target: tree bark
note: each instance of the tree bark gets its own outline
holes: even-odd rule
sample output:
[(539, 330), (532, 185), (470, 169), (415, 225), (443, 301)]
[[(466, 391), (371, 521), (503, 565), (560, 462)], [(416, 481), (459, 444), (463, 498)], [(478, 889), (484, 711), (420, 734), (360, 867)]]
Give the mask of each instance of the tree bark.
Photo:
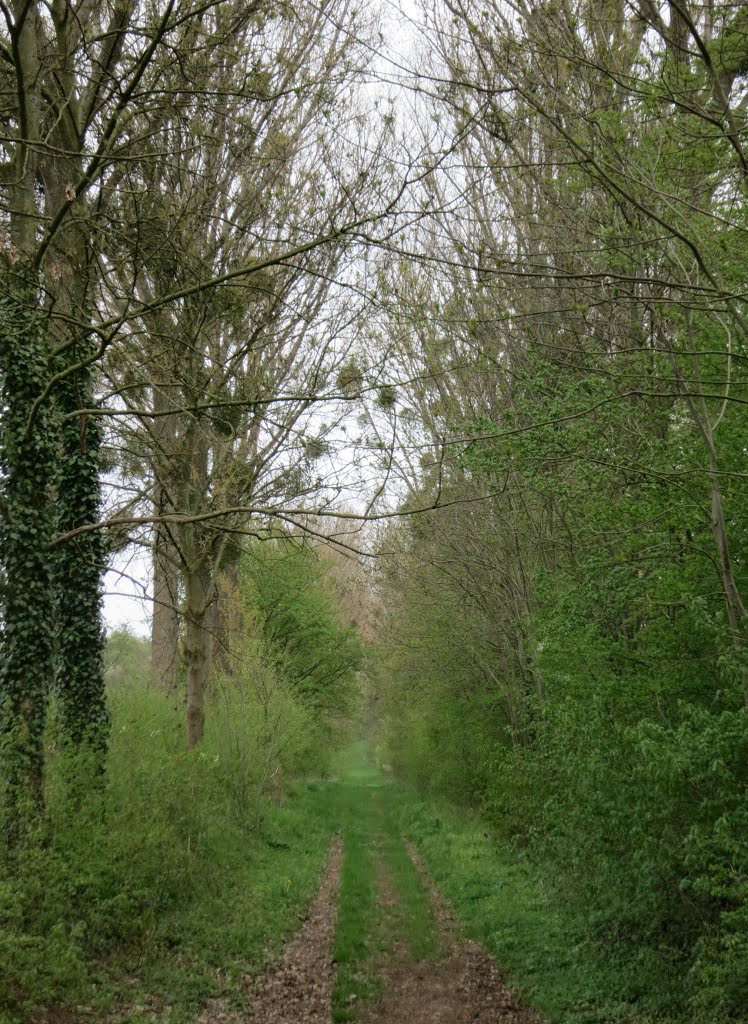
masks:
[(212, 628), (213, 665), (219, 671), (230, 675), (237, 662), (243, 626), (240, 589), (240, 573), (238, 559), (227, 564), (217, 581)]
[(178, 648), (179, 634), (178, 573), (173, 553), (173, 546), (167, 532), (157, 527), (154, 538), (153, 561), (153, 608), (151, 634), (151, 664), (155, 679), (167, 692), (176, 693), (179, 685), (179, 653)]
[[(151, 629), (151, 665), (155, 680), (168, 692), (176, 693), (179, 685), (179, 582), (180, 567), (179, 552), (171, 526), (161, 523), (155, 525), (153, 536), (153, 607)], [(156, 415), (150, 430), (153, 446), (153, 462), (154, 482), (153, 503), (155, 516), (162, 516), (175, 510), (174, 498), (170, 485), (171, 458), (175, 447), (175, 416), (164, 414), (172, 412), (172, 401), (167, 389), (154, 385), (152, 395), (153, 410)], [(156, 311), (148, 319), (156, 354), (154, 367), (157, 380), (167, 375), (170, 356), (169, 320), (163, 313)], [(167, 369), (161, 369), (162, 358)]]
[(205, 709), (205, 694), (210, 673), (211, 655), (210, 611), (212, 594), (211, 574), (208, 569), (202, 567), (185, 572), (185, 585), (186, 593), (184, 658), (186, 671), (187, 721), (187, 747), (191, 750), (202, 742), (204, 731)]

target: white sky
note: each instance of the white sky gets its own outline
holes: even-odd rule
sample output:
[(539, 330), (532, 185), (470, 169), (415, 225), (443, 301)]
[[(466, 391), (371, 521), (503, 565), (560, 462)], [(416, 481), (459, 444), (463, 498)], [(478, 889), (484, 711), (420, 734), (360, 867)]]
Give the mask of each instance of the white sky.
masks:
[(115, 558), (111, 569), (105, 574), (103, 608), (105, 624), (108, 632), (117, 629), (126, 628), (139, 635), (149, 635), (151, 604), (149, 598), (149, 583), (150, 569), (148, 555), (137, 549), (130, 547)]

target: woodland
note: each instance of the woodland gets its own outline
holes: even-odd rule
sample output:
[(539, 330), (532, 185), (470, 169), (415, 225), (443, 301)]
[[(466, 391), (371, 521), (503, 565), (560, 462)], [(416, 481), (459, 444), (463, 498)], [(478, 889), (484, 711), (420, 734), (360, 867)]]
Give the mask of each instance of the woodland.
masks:
[[(303, 920), (315, 892), (340, 889), (331, 934), (329, 1006), (317, 1020), (398, 1022), (383, 959), (407, 947), (414, 963), (438, 963), (443, 893), (460, 928), (496, 960), (517, 999), (489, 1021), (573, 1024), (748, 1023), (748, 4), (742, 0), (379, 0), (0, 0), (0, 1024), (250, 1022), (256, 982)], [(104, 600), (115, 572), (148, 597), (148, 630), (104, 627)]]

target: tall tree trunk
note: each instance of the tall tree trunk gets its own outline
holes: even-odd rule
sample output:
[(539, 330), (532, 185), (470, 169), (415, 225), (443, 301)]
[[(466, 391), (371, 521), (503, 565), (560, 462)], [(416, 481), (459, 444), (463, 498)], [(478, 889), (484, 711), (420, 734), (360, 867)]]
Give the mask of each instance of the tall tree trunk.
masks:
[(237, 663), (243, 629), (240, 584), (240, 569), (238, 559), (228, 563), (219, 575), (216, 587), (212, 628), (213, 640), (213, 664), (218, 671), (228, 674), (232, 672)]
[[(60, 479), (57, 495), (57, 532), (62, 535), (84, 530), (61, 544), (55, 553), (55, 577), (58, 650), (55, 681), (60, 703), (61, 719), (66, 738), (76, 746), (88, 741), (104, 752), (110, 722), (106, 705), (103, 666), (104, 634), (101, 611), (102, 579), (108, 555), (101, 531), (85, 529), (99, 522), (101, 501), (99, 476), (102, 433), (100, 418), (90, 412), (96, 407), (94, 371), (98, 342), (85, 328), (91, 319), (93, 280), (97, 272), (88, 244), (87, 231), (89, 210), (82, 198), (56, 232), (43, 262), (48, 283), (46, 291), (51, 314), (50, 342), (61, 352), (52, 367), (58, 379), (52, 396), (60, 415)], [(50, 219), (69, 199), (70, 182), (80, 178), (80, 158), (58, 156), (41, 158), (40, 173), (44, 184), (45, 208)], [(75, 153), (76, 137), (58, 127), (51, 137), (61, 152)]]
[(213, 588), (210, 570), (202, 566), (185, 572), (185, 629), (184, 656), (186, 672), (187, 722), (187, 747), (191, 750), (203, 740), (205, 712), (205, 695), (211, 667), (211, 601)]
[(38, 49), (38, 7), (15, 0), (11, 6), (16, 21), (15, 54), (21, 134), (13, 148), (9, 179), (10, 238), (0, 257), (0, 406), (0, 550), (2, 554), (0, 585), (2, 632), (0, 636), (0, 754), (3, 764), (7, 840), (12, 843), (22, 833), (24, 810), (33, 817), (43, 809), (44, 733), (48, 685), (53, 672), (54, 630), (51, 543), (54, 531), (53, 498), (59, 468), (54, 417), (47, 402), (36, 408), (36, 401), (45, 390), (50, 378), (46, 316), (41, 312), (38, 275), (32, 265), (38, 221), (36, 199), (40, 113), (40, 65)]
[(43, 807), (43, 737), (45, 725), (47, 692), (53, 672), (54, 636), (53, 560), (49, 548), (55, 530), (52, 496), (57, 485), (59, 461), (54, 417), (47, 402), (36, 409), (34, 405), (50, 379), (45, 315), (37, 306), (37, 289), (31, 284), (12, 293), (10, 287), (0, 302), (0, 400), (3, 410), (0, 432), (0, 548), (4, 557), (0, 582), (2, 625), (0, 648), (0, 737), (6, 800), (6, 829), (11, 842), (20, 834), (24, 812), (37, 813)]
[[(169, 524), (161, 523), (155, 526), (153, 537), (153, 605), (151, 639), (151, 663), (154, 677), (167, 692), (177, 693), (179, 680), (179, 553)], [(155, 478), (153, 501), (155, 516), (162, 516), (175, 510), (168, 483), (170, 461), (175, 445), (175, 415), (166, 415), (172, 412), (172, 403), (168, 390), (154, 385), (152, 397), (153, 410), (156, 415), (150, 428), (154, 446), (153, 469)], [(169, 323), (160, 312), (154, 312), (149, 319), (152, 335), (167, 363)], [(164, 371), (157, 362), (159, 376), (168, 376), (168, 368)], [(160, 290), (165, 290), (167, 286), (163, 283)]]
[(153, 565), (153, 599), (151, 661), (154, 676), (159, 684), (169, 692), (176, 693), (178, 689), (179, 667), (178, 642), (179, 638), (178, 573), (173, 554), (173, 545), (167, 532), (161, 527), (154, 531)]

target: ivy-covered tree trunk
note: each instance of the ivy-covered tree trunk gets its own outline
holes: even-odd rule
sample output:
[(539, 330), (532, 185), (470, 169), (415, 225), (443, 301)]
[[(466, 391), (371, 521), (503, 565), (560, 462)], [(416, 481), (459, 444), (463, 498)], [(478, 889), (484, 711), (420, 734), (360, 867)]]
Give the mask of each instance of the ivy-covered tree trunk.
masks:
[[(76, 745), (88, 742), (98, 749), (105, 748), (109, 720), (104, 691), (103, 660), (104, 633), (101, 618), (101, 579), (106, 566), (105, 546), (100, 530), (81, 533), (60, 544), (55, 559), (58, 646), (56, 672), (56, 686), (60, 701), (61, 720), (66, 737)], [(97, 523), (100, 517), (99, 461), (102, 432), (97, 420), (81, 411), (93, 405), (93, 389), (90, 369), (83, 365), (68, 374), (58, 392), (57, 399), (62, 419), (60, 448), (62, 469), (57, 502), (57, 530), (61, 536)], [(71, 364), (85, 363), (89, 345), (71, 347)]]
[[(59, 456), (61, 469), (56, 505), (56, 533), (63, 539), (55, 550), (54, 581), (56, 596), (57, 655), (55, 682), (64, 737), (76, 747), (88, 741), (103, 752), (108, 730), (103, 674), (104, 635), (101, 616), (101, 579), (106, 566), (105, 542), (100, 531), (88, 529), (100, 519), (100, 451), (102, 438), (101, 419), (89, 413), (95, 406), (95, 374), (97, 339), (87, 329), (92, 314), (94, 285), (98, 271), (90, 250), (91, 210), (86, 197), (77, 197), (70, 183), (80, 180), (82, 169), (73, 103), (70, 119), (57, 119), (51, 136), (56, 150), (41, 155), (39, 167), (44, 192), (45, 212), (51, 220), (69, 201), (74, 204), (52, 236), (43, 262), (46, 298), (52, 312), (50, 347), (58, 353), (53, 369), (57, 378), (52, 396), (60, 418)], [(68, 54), (72, 53), (74, 29), (61, 7), (53, 12), (58, 42)]]
[(7, 830), (11, 841), (18, 835), (25, 812), (35, 814), (43, 805), (43, 744), (47, 692), (53, 669), (54, 643), (53, 559), (49, 548), (55, 529), (53, 500), (59, 477), (59, 454), (54, 419), (48, 404), (35, 404), (49, 381), (49, 365), (45, 314), (38, 308), (36, 287), (25, 282), (21, 287), (8, 288), (0, 303), (0, 360), (2, 416), (0, 430), (1, 513), (0, 542), (3, 558), (2, 599), (2, 638), (0, 648), (0, 721)]

